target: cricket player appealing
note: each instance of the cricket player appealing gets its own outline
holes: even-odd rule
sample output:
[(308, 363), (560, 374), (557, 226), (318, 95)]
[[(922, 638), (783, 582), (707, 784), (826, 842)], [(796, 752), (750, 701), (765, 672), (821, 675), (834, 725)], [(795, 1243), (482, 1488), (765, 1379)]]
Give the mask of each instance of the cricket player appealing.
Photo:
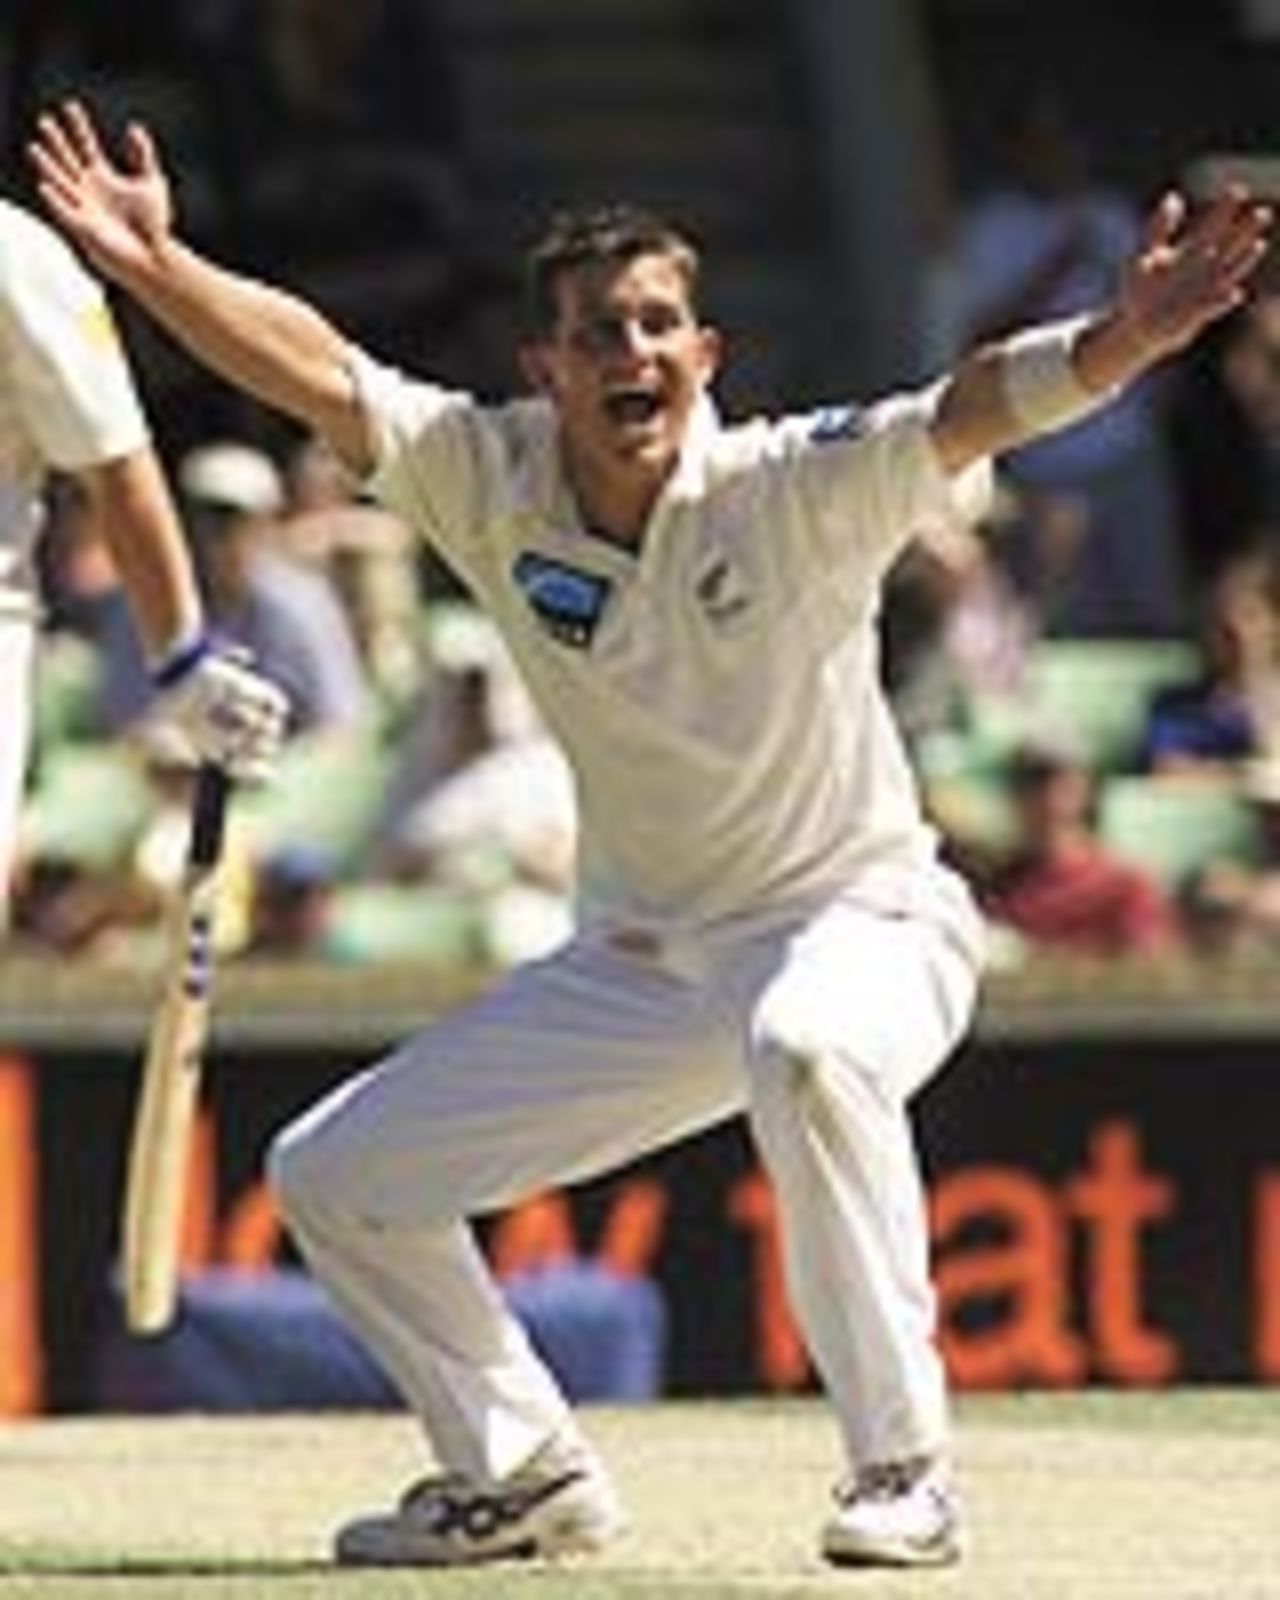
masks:
[(1238, 302), (1266, 246), (1270, 214), (1237, 188), (1192, 217), (1176, 194), (1161, 200), (1113, 304), (1091, 318), (1037, 328), (973, 353), (936, 386), (871, 404), (726, 427), (708, 400), (720, 341), (698, 318), (696, 251), (664, 223), (626, 208), (558, 218), (531, 257), (524, 367), (534, 394), (497, 407), (387, 369), (299, 299), (221, 269), (174, 234), (170, 188), (148, 133), (134, 125), (118, 159), (105, 151), (82, 107), (42, 117), (32, 150), (46, 204), (87, 254), (201, 360), (321, 433), (383, 501), (440, 546), (499, 625), (576, 774), (582, 831), (580, 926), (571, 943), (425, 1031), (324, 1100), (277, 1139), (270, 1170), (304, 1255), (419, 1415), (442, 1473), (413, 1486), (396, 1507), (341, 1529), (335, 1550), (342, 1562), (452, 1564), (595, 1548), (621, 1524), (608, 1477), (490, 1278), (467, 1221), (544, 1187), (584, 1178), (745, 1110), (777, 1195), (790, 1297), (839, 1422), (848, 1473), (820, 1542), (833, 1563), (931, 1566), (957, 1558), (962, 1532), (948, 1469), (948, 1403), (936, 1345), (924, 1205), (906, 1106), (966, 1030), (980, 963), (980, 927), (965, 889), (940, 863), (877, 681), (876, 613), (882, 577), (910, 536), (934, 519), (974, 515), (991, 455), (1084, 415)]
[(185, 732), (194, 755), (222, 763), (239, 776), (255, 776), (270, 759), (283, 729), (284, 705), (282, 694), (244, 664), (220, 653), (203, 631), (200, 601), (176, 513), (104, 295), (56, 233), (17, 205), (0, 199), (0, 904), (4, 900), (12, 868), (30, 735), (30, 697), (38, 619), (34, 555), (44, 513), (42, 493), (49, 473), (61, 470), (79, 481), (116, 564), (151, 659), (160, 700), (157, 710)]

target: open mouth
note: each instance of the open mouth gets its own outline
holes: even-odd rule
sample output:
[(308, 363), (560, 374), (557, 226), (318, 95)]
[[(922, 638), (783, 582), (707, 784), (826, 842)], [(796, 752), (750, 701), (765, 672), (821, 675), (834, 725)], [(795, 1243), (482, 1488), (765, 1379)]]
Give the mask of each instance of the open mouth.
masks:
[(611, 421), (620, 426), (643, 426), (653, 421), (663, 408), (663, 399), (657, 390), (638, 388), (615, 389), (604, 398), (604, 409)]

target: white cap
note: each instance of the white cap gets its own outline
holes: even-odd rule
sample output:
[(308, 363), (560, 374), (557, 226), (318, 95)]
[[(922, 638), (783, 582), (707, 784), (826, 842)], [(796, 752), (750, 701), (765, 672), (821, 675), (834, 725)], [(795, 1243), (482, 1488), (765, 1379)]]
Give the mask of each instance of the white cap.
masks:
[(283, 508), (285, 498), (281, 476), (270, 457), (254, 447), (230, 441), (198, 447), (185, 456), (179, 467), (178, 480), (182, 492), (190, 502), (261, 515), (273, 515)]

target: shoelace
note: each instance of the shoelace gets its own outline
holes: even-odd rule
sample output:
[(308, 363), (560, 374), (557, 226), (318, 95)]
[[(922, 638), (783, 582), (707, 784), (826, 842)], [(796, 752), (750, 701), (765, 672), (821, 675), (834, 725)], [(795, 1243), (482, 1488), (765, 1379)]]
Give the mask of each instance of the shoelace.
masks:
[(425, 1477), (410, 1486), (401, 1498), (401, 1510), (415, 1509), (425, 1513), (432, 1531), (441, 1535), (461, 1534), (472, 1539), (487, 1538), (520, 1519), (526, 1512), (557, 1493), (581, 1475), (576, 1469), (540, 1480), (514, 1479), (506, 1485), (483, 1488), (463, 1475), (455, 1473)]
[(476, 1486), (461, 1473), (447, 1473), (426, 1476), (411, 1483), (403, 1492), (400, 1498), (400, 1509), (406, 1510), (434, 1499), (476, 1493)]

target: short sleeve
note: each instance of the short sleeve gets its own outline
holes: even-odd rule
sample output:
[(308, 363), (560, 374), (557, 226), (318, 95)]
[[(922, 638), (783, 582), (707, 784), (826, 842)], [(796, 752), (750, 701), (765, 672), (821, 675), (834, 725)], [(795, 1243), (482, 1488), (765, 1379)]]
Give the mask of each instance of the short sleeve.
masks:
[(127, 455), (149, 442), (147, 426), (115, 324), (100, 286), (81, 267), (64, 243), (36, 221), (23, 218), (7, 232), (2, 257), (5, 343), (13, 401), (31, 438), (51, 466), (71, 471)]
[(791, 494), (799, 498), (800, 524), (807, 529), (819, 570), (848, 588), (860, 591), (876, 581), (909, 540), (931, 527), (968, 526), (987, 514), (993, 483), (991, 463), (984, 459), (957, 476), (944, 471), (929, 431), (940, 387), (893, 397), (859, 412), (850, 408), (841, 427), (829, 420), (835, 413), (792, 419), (783, 425), (790, 436), (787, 451)]
[(470, 394), (414, 379), (353, 349), (350, 366), (373, 441), (375, 464), (367, 485), (372, 496), (449, 555), (461, 555), (482, 524), (482, 504), (486, 488), (486, 445), (480, 408)]

